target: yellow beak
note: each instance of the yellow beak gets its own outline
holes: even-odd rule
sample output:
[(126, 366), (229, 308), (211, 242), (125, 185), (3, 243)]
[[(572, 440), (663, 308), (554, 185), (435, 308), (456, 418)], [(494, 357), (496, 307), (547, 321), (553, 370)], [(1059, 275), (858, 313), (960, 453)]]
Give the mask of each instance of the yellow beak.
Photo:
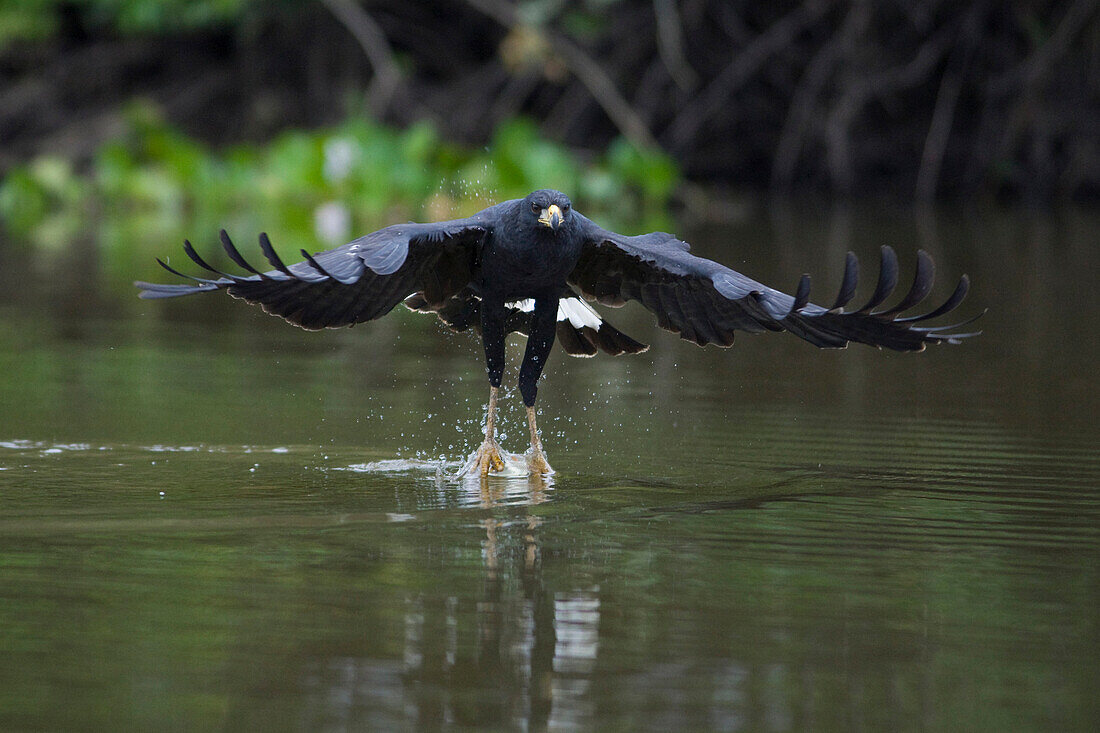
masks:
[(552, 229), (558, 228), (563, 220), (561, 209), (556, 205), (553, 204), (541, 211), (541, 216), (537, 219), (540, 223)]

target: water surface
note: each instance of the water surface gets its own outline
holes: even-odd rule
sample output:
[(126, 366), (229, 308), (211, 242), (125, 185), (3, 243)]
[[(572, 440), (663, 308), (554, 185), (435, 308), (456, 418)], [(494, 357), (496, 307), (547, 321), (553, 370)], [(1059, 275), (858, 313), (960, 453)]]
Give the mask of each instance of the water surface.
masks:
[[(609, 313), (616, 325), (654, 346), (640, 357), (575, 360), (556, 353), (539, 392), (546, 446), (558, 474), (552, 478), (456, 482), (447, 475), (478, 442), (486, 389), (478, 342), (444, 334), (425, 317), (399, 311), (383, 322), (335, 332), (307, 334), (224, 298), (154, 304), (133, 300), (105, 275), (63, 259), (4, 258), (0, 338), (0, 729), (455, 729), (766, 730), (1093, 730), (1100, 721), (1096, 692), (1100, 687), (1100, 515), (1094, 282), (1100, 219), (1085, 215), (825, 213), (770, 211), (694, 232), (695, 248), (780, 287), (812, 271), (818, 301), (831, 300), (847, 248), (864, 256), (869, 278), (878, 244), (893, 243), (908, 267), (917, 246), (931, 251), (944, 278), (967, 271), (976, 284), (966, 314), (989, 306), (981, 339), (903, 356), (864, 348), (822, 353), (788, 336), (743, 336), (732, 350), (699, 349), (653, 329), (649, 315), (629, 308)], [(505, 447), (522, 451), (527, 431), (515, 392), (504, 407)], [(510, 352), (513, 382), (521, 343)]]

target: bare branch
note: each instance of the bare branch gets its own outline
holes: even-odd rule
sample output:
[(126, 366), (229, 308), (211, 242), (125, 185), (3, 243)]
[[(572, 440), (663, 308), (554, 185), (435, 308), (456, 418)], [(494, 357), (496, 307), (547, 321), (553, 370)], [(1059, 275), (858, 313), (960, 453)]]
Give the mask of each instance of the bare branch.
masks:
[(940, 173), (950, 131), (954, 121), (956, 105), (962, 86), (963, 75), (961, 71), (950, 69), (942, 77), (928, 133), (925, 141), (915, 187), (915, 197), (920, 204), (930, 202), (935, 196)]
[(928, 132), (926, 136), (915, 186), (915, 197), (918, 203), (928, 203), (934, 199), (950, 133), (954, 124), (955, 112), (965, 74), (974, 51), (974, 46), (971, 40), (975, 31), (985, 19), (985, 7), (977, 5), (968, 15), (963, 24), (960, 42), (952, 53), (940, 84)]
[(657, 26), (657, 43), (660, 56), (671, 77), (682, 90), (690, 91), (698, 84), (698, 77), (684, 56), (683, 47), (683, 37), (678, 10), (674, 0), (653, 0), (654, 10)]
[(673, 149), (681, 149), (695, 137), (700, 127), (714, 114), (725, 105), (729, 104), (731, 95), (746, 83), (776, 53), (790, 45), (794, 37), (828, 10), (830, 3), (810, 0), (775, 22), (768, 30), (754, 38), (725, 68), (703, 91), (681, 110), (672, 123), (666, 137)]
[(1021, 64), (995, 83), (995, 90), (1002, 93), (1014, 92), (1020, 81), (1025, 88), (1033, 88), (1046, 78), (1050, 68), (1066, 51), (1074, 38), (1100, 6), (1095, 0), (1078, 0), (1068, 8), (1052, 34), (1047, 41)]
[(864, 5), (858, 4), (847, 13), (839, 29), (818, 51), (811, 60), (792, 98), (773, 160), (772, 177), (772, 187), (788, 186), (791, 182), (802, 151), (804, 138), (817, 106), (816, 101), (831, 75), (837, 61), (856, 35), (864, 28), (869, 18)]
[[(624, 136), (636, 145), (645, 148), (657, 148), (659, 145), (642, 118), (630, 105), (617, 89), (614, 82), (593, 58), (567, 38), (548, 29), (541, 29), (554, 52), (566, 66), (581, 82)], [(505, 0), (466, 0), (468, 4), (508, 28), (515, 28), (523, 25), (514, 6)]]
[(863, 75), (848, 79), (840, 98), (828, 115), (826, 125), (826, 153), (834, 186), (843, 193), (849, 193), (853, 183), (853, 170), (850, 150), (851, 144), (850, 127), (871, 98), (900, 91), (924, 82), (950, 48), (958, 30), (955, 24), (944, 26), (923, 43), (910, 61), (869, 76)]
[(368, 100), (375, 113), (380, 116), (386, 112), (402, 80), (401, 73), (389, 43), (380, 25), (359, 5), (351, 0), (322, 0), (323, 4), (355, 38), (368, 58), (374, 73), (368, 93)]

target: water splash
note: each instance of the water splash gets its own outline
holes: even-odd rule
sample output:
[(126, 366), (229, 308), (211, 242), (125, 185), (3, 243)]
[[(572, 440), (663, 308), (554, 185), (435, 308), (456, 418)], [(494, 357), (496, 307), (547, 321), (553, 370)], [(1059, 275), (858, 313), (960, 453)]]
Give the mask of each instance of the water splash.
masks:
[(357, 473), (395, 473), (418, 472), (432, 472), (445, 471), (449, 468), (454, 469), (458, 467), (459, 463), (437, 460), (415, 459), (399, 459), (385, 459), (369, 462), (352, 464), (340, 467), (331, 467), (330, 470), (337, 471), (347, 471)]
[[(504, 469), (490, 472), (489, 477), (506, 478), (524, 478), (531, 475), (527, 462), (527, 455), (501, 451), (501, 456), (504, 461)], [(461, 469), (453, 478), (462, 479), (468, 477), (477, 477), (473, 471), (477, 455), (476, 451), (469, 455)]]

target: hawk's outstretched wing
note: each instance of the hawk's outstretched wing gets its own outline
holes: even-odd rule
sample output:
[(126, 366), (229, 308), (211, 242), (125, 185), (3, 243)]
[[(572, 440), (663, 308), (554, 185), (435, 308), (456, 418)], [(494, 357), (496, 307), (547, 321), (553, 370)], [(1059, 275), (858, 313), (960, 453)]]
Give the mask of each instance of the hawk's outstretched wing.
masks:
[(605, 230), (573, 211), (586, 238), (582, 255), (568, 280), (587, 297), (607, 305), (618, 306), (635, 299), (657, 316), (658, 325), (698, 344), (732, 345), (735, 331), (756, 332), (786, 330), (818, 346), (839, 348), (851, 341), (902, 351), (921, 351), (927, 343), (954, 342), (975, 334), (955, 332), (966, 323), (927, 327), (917, 324), (953, 311), (966, 296), (970, 281), (964, 274), (953, 293), (942, 305), (923, 315), (903, 317), (903, 313), (923, 301), (932, 288), (934, 267), (931, 258), (920, 250), (913, 285), (897, 306), (875, 311), (896, 288), (898, 276), (897, 258), (891, 247), (883, 246), (878, 284), (869, 301), (856, 311), (843, 310), (854, 296), (858, 278), (858, 262), (854, 254), (848, 253), (842, 287), (833, 305), (827, 309), (809, 302), (810, 279), (803, 274), (794, 297), (774, 290), (716, 262), (691, 255), (687, 244), (664, 232), (629, 237)]
[(273, 269), (263, 273), (247, 263), (223, 229), (220, 240), (229, 258), (251, 275), (239, 276), (220, 271), (207, 264), (186, 240), (183, 248), (190, 259), (217, 277), (213, 279), (188, 276), (157, 259), (164, 269), (192, 280), (196, 284), (165, 284), (136, 282), (143, 298), (164, 298), (222, 289), (231, 295), (262, 306), (265, 311), (309, 330), (351, 325), (381, 317), (414, 292), (422, 292), (429, 300), (441, 301), (463, 289), (468, 284), (481, 241), (496, 223), (497, 207), (491, 207), (470, 218), (431, 224), (410, 223), (386, 227), (335, 249), (311, 255), (303, 249), (304, 261), (287, 266), (278, 257), (264, 233), (259, 236), (260, 248)]

